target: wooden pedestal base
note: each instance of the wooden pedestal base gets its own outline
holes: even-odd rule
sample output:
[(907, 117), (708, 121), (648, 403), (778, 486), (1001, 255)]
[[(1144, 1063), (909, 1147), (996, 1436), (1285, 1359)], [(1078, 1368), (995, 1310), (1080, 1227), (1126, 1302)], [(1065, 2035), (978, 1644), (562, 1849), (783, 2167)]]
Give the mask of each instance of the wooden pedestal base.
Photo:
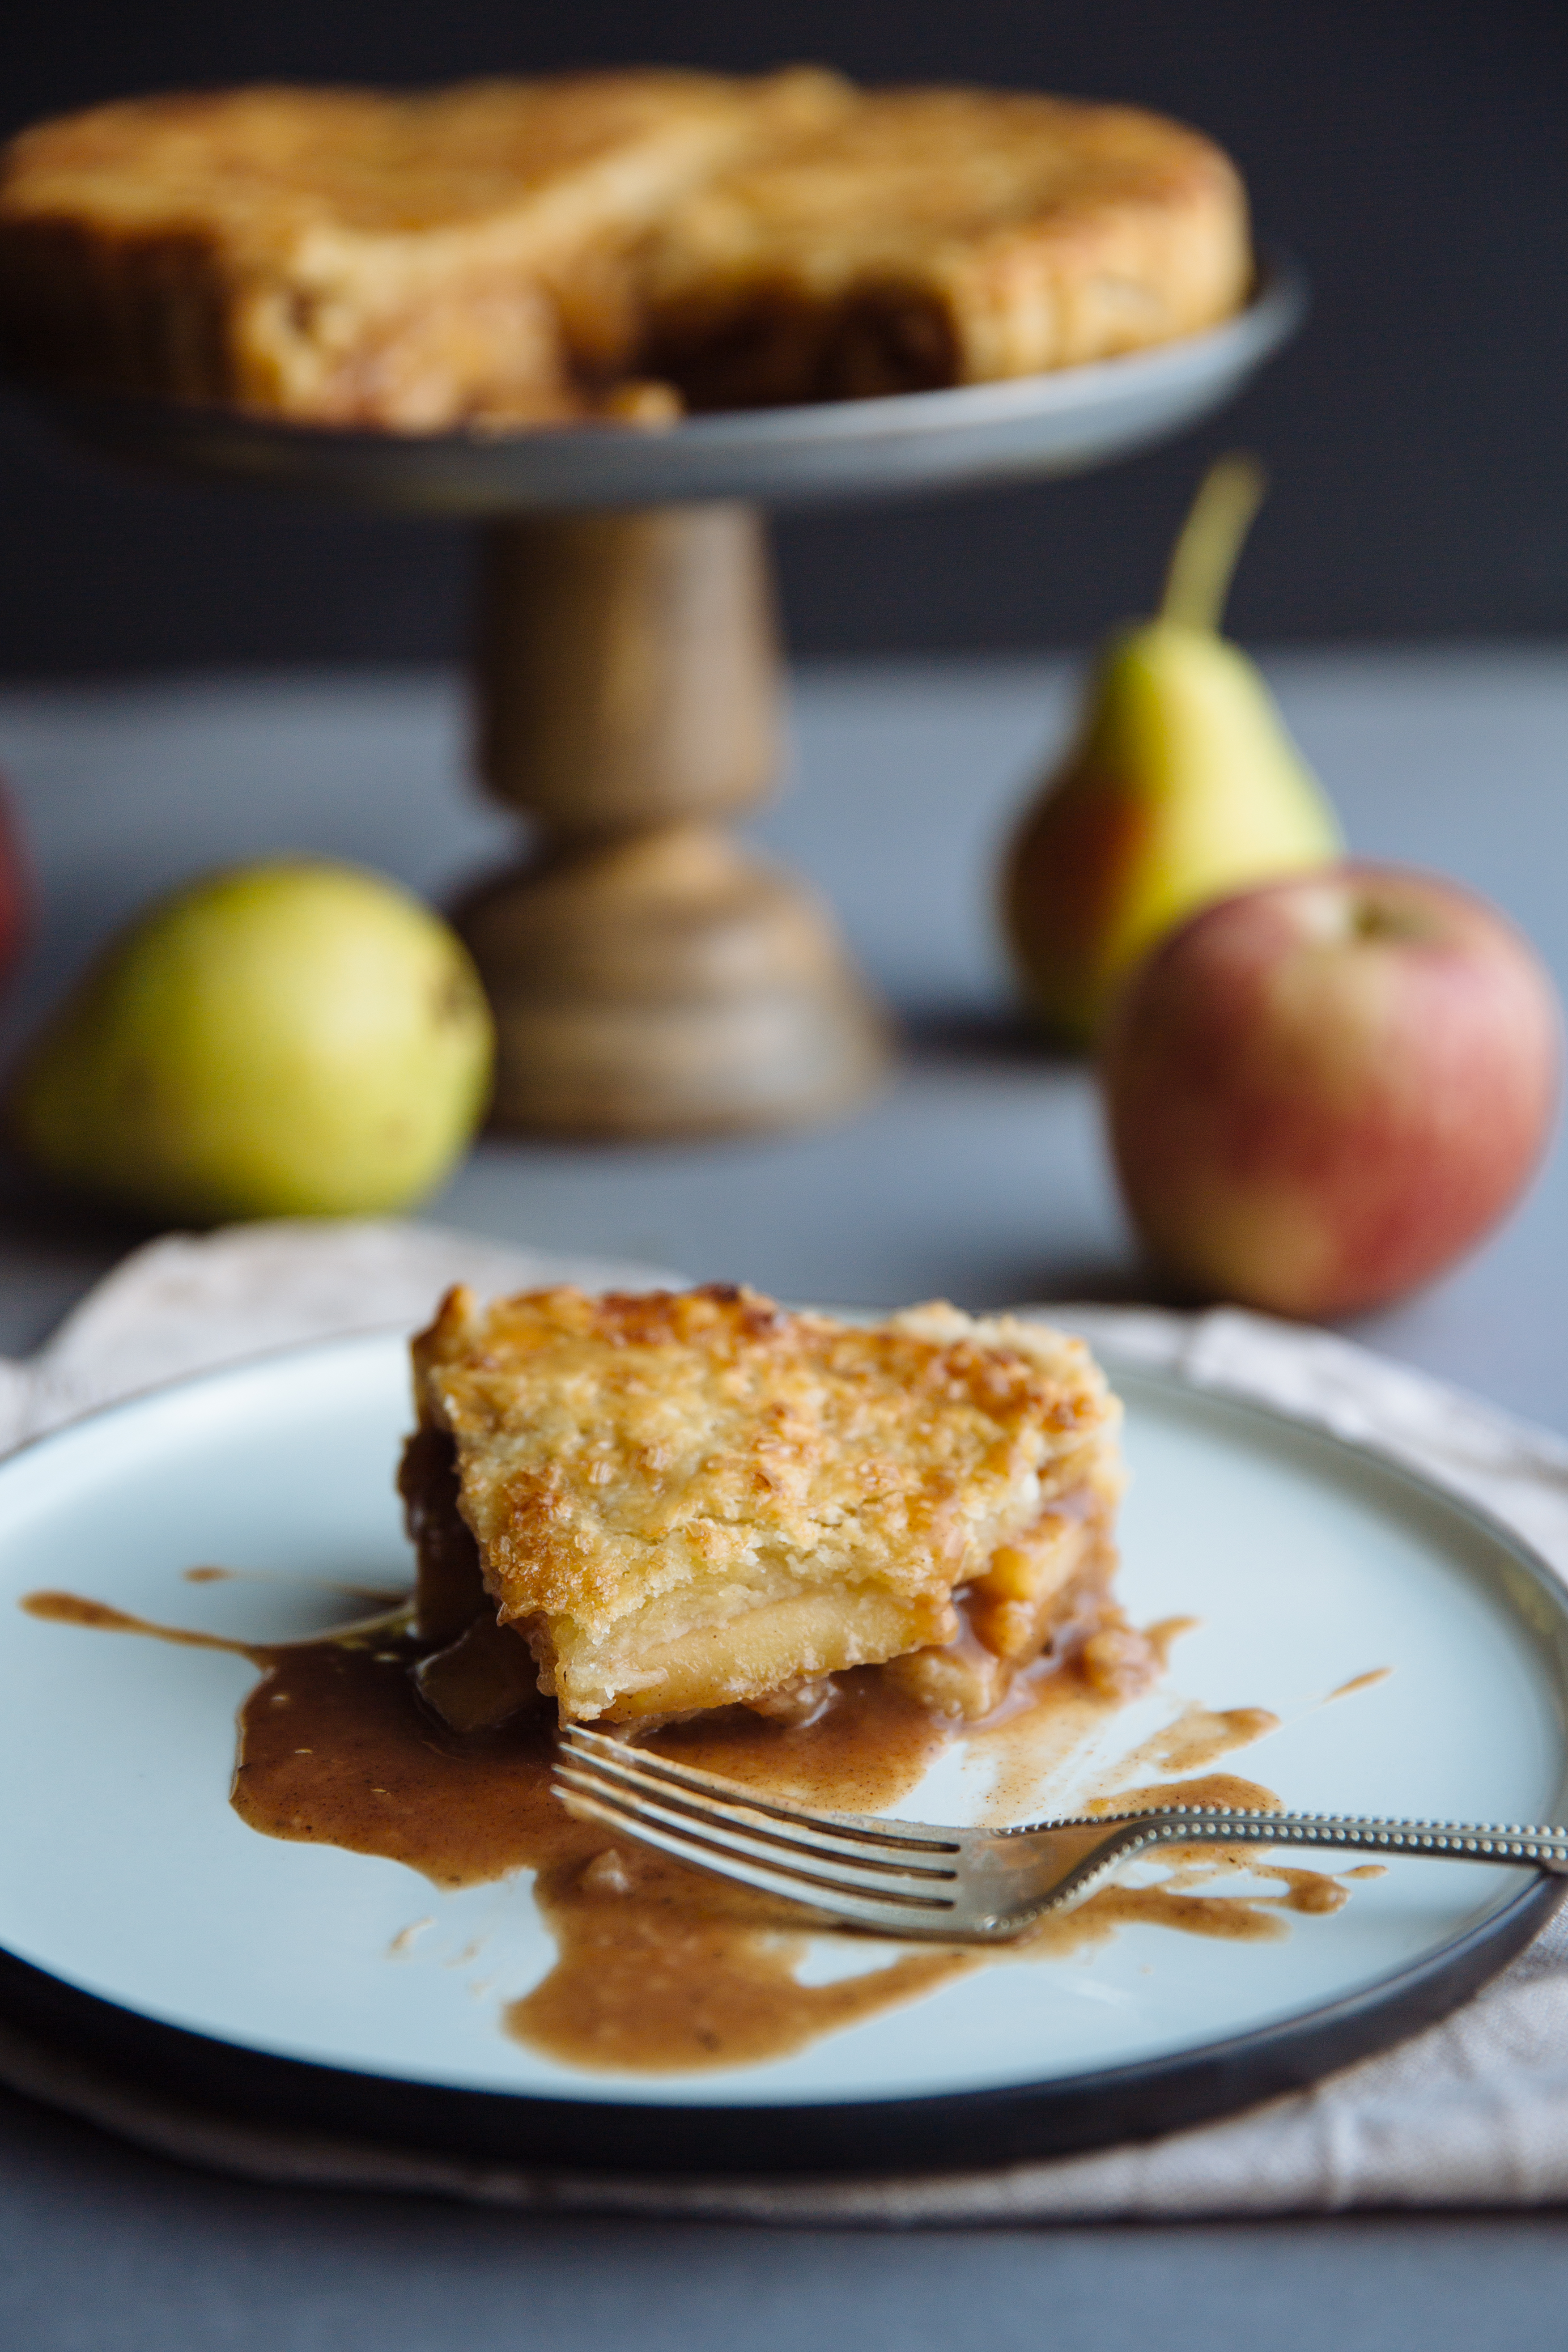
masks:
[(697, 506), (503, 522), (489, 528), (482, 578), (479, 667), (481, 772), (494, 794), (534, 818), (541, 844), (531, 861), (476, 891), (457, 917), (491, 994), (500, 1044), (495, 1119), (509, 1128), (630, 1138), (774, 1127), (814, 1118), (847, 1105), (877, 1079), (887, 1053), (882, 1018), (849, 964), (828, 913), (799, 882), (743, 855), (721, 822), (763, 796), (778, 757), (779, 668), (767, 560), (759, 518), (746, 507)]

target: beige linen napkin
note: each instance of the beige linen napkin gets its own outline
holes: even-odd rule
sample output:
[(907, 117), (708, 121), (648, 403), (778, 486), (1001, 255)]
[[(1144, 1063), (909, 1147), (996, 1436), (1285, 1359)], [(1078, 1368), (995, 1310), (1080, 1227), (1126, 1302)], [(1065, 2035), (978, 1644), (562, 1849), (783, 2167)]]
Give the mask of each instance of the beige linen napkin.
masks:
[[(1568, 1912), (1501, 1976), (1440, 2026), (1316, 2085), (1218, 2124), (1078, 2158), (952, 2175), (851, 2180), (668, 2180), (556, 2173), (414, 2153), (226, 2121), (117, 2082), (0, 2025), (0, 2082), (172, 2156), (268, 2180), (443, 2193), (514, 2208), (868, 2226), (1144, 2219), (1338, 2210), (1358, 2206), (1531, 2205), (1568, 2199)], [(0, 1365), (0, 1445), (11, 1444), (112, 1396), (258, 1350), (336, 1331), (417, 1323), (451, 1279), (498, 1291), (565, 1278), (591, 1286), (638, 1286), (676, 1278), (657, 1269), (531, 1252), (425, 1226), (279, 1224), (161, 1241), (136, 1254), (98, 1287), (33, 1360)], [(1342, 1435), (1378, 1447), (1474, 1498), (1519, 1529), (1568, 1577), (1568, 1444), (1340, 1339), (1229, 1309), (1198, 1317), (1088, 1307), (1050, 1311), (1094, 1341), (1202, 1384), (1261, 1398)]]

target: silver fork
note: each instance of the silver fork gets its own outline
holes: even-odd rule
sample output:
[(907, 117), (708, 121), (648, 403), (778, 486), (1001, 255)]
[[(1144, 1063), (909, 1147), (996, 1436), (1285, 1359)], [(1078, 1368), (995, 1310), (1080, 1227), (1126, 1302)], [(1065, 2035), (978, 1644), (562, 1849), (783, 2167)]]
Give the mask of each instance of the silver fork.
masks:
[(782, 1806), (723, 1779), (574, 1726), (565, 1729), (554, 1772), (555, 1793), (570, 1811), (719, 1875), (805, 1905), (859, 1928), (909, 1940), (1002, 1942), (1016, 1937), (1041, 1914), (1069, 1906), (1134, 1857), (1163, 1846), (1214, 1844), (1404, 1853), (1518, 1865), (1568, 1876), (1568, 1830), (1554, 1827), (1468, 1824), (1188, 1806), (1053, 1821), (1006, 1829), (968, 1829)]

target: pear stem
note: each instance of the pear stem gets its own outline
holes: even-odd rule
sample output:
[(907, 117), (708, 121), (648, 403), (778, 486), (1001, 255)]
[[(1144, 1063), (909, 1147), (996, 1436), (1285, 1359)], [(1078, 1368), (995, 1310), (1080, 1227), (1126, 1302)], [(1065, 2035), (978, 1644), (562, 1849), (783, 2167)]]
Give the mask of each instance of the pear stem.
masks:
[(1248, 530), (1266, 492), (1266, 476), (1258, 459), (1240, 452), (1215, 460), (1204, 477), (1172, 553), (1159, 617), (1194, 629), (1214, 632), (1219, 627), (1232, 576)]

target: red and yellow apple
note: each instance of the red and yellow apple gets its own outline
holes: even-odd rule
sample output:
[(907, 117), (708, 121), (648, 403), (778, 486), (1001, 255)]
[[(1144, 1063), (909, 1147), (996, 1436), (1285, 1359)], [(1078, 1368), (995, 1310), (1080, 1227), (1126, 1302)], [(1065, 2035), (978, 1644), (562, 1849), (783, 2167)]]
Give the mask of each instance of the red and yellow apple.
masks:
[(1130, 1213), (1153, 1256), (1199, 1290), (1295, 1317), (1333, 1318), (1388, 1302), (1434, 1276), (1483, 1236), (1519, 1195), (1541, 1157), (1552, 1128), (1559, 1087), (1562, 1024), (1552, 982), (1529, 944), (1497, 910), (1447, 882), (1403, 869), (1347, 863), (1241, 893), (1206, 909), (1166, 939), (1131, 977), (1118, 1004), (1102, 1066), (1112, 1150)]

